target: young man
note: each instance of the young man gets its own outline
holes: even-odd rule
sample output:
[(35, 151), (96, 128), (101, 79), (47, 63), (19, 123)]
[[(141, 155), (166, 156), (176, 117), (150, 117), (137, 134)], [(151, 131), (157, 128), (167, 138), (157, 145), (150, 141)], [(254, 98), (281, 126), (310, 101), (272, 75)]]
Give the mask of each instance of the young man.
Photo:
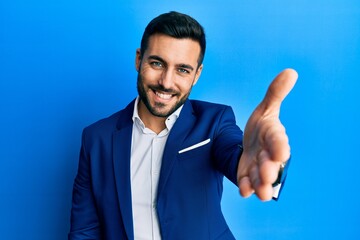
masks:
[(198, 80), (203, 69), (202, 63), (206, 46), (204, 30), (198, 22), (189, 16), (175, 12), (170, 12), (153, 19), (146, 28), (141, 43), (141, 48), (136, 51), (137, 88), (139, 96), (124, 109), (105, 119), (99, 121), (84, 129), (78, 171), (74, 184), (70, 239), (234, 239), (221, 212), (222, 181), (224, 175), (238, 186), (242, 196), (247, 197), (254, 193), (262, 200), (270, 200), (274, 194), (274, 184), (279, 178), (279, 173), (290, 156), (290, 149), (285, 129), (279, 121), (280, 104), (296, 82), (297, 75), (295, 71), (288, 69), (279, 74), (270, 86), (264, 99), (252, 114), (243, 133), (236, 124), (232, 109), (228, 106), (188, 99), (192, 88)]

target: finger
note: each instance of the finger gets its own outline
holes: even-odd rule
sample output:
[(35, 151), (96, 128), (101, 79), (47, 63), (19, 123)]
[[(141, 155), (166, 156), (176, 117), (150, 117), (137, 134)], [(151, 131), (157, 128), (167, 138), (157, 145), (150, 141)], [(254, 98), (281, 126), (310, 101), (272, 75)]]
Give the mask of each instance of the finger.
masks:
[(262, 151), (259, 155), (259, 173), (260, 179), (263, 184), (271, 184), (275, 182), (278, 176), (278, 174), (280, 167), (280, 163), (272, 161), (269, 156), (268, 152), (264, 151)]
[[(272, 185), (273, 184), (261, 184), (259, 180), (254, 175), (251, 180), (251, 177), (246, 176), (240, 179), (239, 184), (239, 189), (241, 196), (245, 197), (245, 198), (249, 197), (255, 192), (259, 199), (263, 201), (267, 201), (272, 199), (273, 190)], [(253, 188), (254, 184), (256, 186)], [(253, 181), (254, 183), (251, 182)]]
[(261, 180), (259, 174), (259, 167), (258, 165), (254, 165), (250, 168), (249, 175), (250, 181), (253, 188), (256, 190), (257, 187), (261, 184)]
[(270, 184), (260, 184), (255, 190), (255, 192), (259, 199), (263, 201), (268, 201), (272, 199), (273, 191), (272, 185)]
[(298, 75), (296, 71), (292, 69), (285, 69), (278, 75), (275, 78), (270, 85), (268, 89), (264, 99), (261, 104), (264, 105), (265, 109), (279, 109), (282, 102), (288, 94), (292, 89), (297, 81)]
[(244, 177), (240, 179), (239, 184), (239, 189), (241, 196), (245, 197), (246, 198), (250, 196), (254, 193), (254, 190), (251, 185), (249, 177)]
[[(271, 199), (273, 190), (272, 189), (271, 184), (262, 182), (260, 178), (260, 168), (257, 166), (255, 166), (251, 168), (249, 172), (251, 184), (254, 190), (255, 190), (255, 193), (261, 201), (266, 201)], [(269, 187), (270, 185), (270, 189)]]

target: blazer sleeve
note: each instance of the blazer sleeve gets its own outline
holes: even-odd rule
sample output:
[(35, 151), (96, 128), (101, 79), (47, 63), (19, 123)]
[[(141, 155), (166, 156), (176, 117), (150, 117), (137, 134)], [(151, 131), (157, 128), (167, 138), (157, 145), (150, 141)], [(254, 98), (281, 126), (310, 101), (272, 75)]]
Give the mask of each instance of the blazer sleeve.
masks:
[(242, 153), (243, 147), (243, 133), (239, 127), (236, 124), (235, 116), (231, 107), (226, 106), (220, 114), (218, 120), (217, 127), (215, 131), (214, 142), (212, 153), (217, 169), (225, 175), (232, 182), (237, 185), (237, 169), (240, 157)]
[(74, 182), (72, 199), (71, 220), (70, 233), (69, 231), (68, 238), (70, 240), (80, 240), (90, 239), (95, 240), (101, 238), (100, 234), (99, 221), (96, 209), (96, 207), (92, 190), (91, 178), (90, 163), (90, 159), (89, 155), (86, 150), (86, 144), (85, 129), (82, 134), (82, 141), (79, 160), (78, 171)]

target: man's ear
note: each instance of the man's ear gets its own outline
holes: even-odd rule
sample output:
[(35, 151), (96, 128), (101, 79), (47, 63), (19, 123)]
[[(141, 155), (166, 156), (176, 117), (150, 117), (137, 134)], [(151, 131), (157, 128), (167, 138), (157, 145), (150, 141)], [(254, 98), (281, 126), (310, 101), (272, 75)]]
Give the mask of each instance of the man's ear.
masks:
[(197, 69), (195, 74), (195, 78), (193, 83), (193, 87), (195, 85), (200, 77), (203, 67), (203, 64), (201, 64)]
[(136, 71), (138, 72), (140, 71), (141, 61), (142, 56), (141, 55), (141, 51), (139, 47), (136, 51), (135, 64)]

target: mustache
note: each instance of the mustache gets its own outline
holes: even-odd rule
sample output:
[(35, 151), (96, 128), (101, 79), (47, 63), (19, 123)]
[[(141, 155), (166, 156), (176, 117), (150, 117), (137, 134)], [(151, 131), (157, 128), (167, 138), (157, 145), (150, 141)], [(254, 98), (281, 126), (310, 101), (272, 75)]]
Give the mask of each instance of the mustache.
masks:
[(174, 94), (178, 94), (178, 92), (173, 89), (164, 88), (163, 86), (159, 85), (152, 85), (148, 87), (155, 91), (160, 91), (166, 93)]

